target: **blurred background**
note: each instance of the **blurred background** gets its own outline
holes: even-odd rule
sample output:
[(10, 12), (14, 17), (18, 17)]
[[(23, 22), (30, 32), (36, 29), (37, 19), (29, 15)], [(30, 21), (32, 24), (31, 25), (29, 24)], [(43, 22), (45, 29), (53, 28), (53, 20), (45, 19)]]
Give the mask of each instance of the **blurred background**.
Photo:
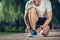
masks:
[[(24, 19), (24, 15), (25, 5), (28, 0), (0, 0), (0, 33), (4, 32), (3, 33), (9, 32), (7, 33), (21, 33), (25, 32), (24, 28), (25, 26)], [(60, 29), (60, 0), (50, 0), (52, 5), (53, 16), (52, 25), (51, 29)], [(47, 4), (47, 6), (48, 6), (48, 5)]]

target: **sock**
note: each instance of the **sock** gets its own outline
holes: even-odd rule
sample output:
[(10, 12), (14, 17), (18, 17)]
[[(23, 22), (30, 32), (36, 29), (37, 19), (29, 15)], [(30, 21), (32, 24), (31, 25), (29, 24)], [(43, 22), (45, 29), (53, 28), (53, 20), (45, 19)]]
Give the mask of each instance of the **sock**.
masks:
[(40, 33), (42, 34), (44, 30), (41, 30)]
[(44, 36), (42, 34), (44, 30), (41, 30), (39, 34), (38, 32), (38, 36)]

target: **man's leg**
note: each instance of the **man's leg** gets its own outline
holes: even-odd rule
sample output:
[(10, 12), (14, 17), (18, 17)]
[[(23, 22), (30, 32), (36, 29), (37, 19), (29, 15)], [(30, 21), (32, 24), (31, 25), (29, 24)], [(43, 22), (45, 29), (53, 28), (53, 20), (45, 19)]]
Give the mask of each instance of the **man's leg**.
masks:
[(24, 15), (24, 19), (26, 26), (26, 31), (25, 29), (26, 33), (28, 33), (30, 32), (30, 25), (28, 16), (28, 12)]
[(34, 8), (30, 8), (26, 14), (24, 16), (24, 20), (27, 27), (26, 28), (26, 32), (29, 32), (30, 28), (30, 24), (32, 28), (34, 30), (36, 30), (36, 26), (35, 26), (38, 19), (38, 17), (37, 10)]
[(45, 38), (48, 34), (50, 30), (50, 27), (48, 26), (43, 29), (44, 30), (42, 34)]
[(31, 8), (29, 11), (29, 18), (30, 24), (33, 30), (36, 30), (36, 22), (38, 21), (38, 17), (37, 10), (35, 8)]
[[(43, 30), (42, 35), (46, 37), (48, 35), (50, 28), (51, 27), (47, 26), (43, 28)], [(37, 33), (42, 32), (40, 31), (42, 30), (40, 26), (37, 30), (39, 32)]]

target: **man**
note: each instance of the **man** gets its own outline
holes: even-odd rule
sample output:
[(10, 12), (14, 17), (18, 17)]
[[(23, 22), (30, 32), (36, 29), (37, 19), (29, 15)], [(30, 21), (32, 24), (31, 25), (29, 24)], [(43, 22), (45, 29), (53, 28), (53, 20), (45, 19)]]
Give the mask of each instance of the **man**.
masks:
[[(30, 37), (34, 37), (39, 34), (44, 35), (42, 36), (47, 36), (49, 32), (50, 28), (50, 23), (52, 19), (52, 11), (51, 4), (49, 0), (29, 0), (26, 4), (25, 8), (25, 12), (24, 19), (26, 26), (26, 32), (29, 33), (30, 31), (30, 25), (33, 31), (31, 33)], [(40, 26), (36, 29), (36, 25), (39, 21)]]

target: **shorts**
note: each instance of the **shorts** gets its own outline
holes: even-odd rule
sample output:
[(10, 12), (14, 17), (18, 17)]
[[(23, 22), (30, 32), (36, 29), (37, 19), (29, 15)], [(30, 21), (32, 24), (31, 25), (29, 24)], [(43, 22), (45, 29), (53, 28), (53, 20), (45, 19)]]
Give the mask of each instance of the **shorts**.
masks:
[[(39, 17), (39, 19), (36, 24), (36, 29), (40, 27), (40, 25), (43, 25), (47, 18), (43, 18)], [(52, 28), (52, 23), (51, 21), (48, 25), (50, 28), (51, 30)], [(26, 29), (26, 25), (25, 24), (24, 29)], [(30, 24), (30, 29), (32, 29), (31, 26)]]
[[(39, 17), (39, 19), (36, 24), (36, 30), (39, 26), (40, 28), (40, 25), (43, 25), (47, 18), (43, 18)], [(48, 25), (50, 28), (51, 30), (52, 26), (52, 22), (51, 21)]]

